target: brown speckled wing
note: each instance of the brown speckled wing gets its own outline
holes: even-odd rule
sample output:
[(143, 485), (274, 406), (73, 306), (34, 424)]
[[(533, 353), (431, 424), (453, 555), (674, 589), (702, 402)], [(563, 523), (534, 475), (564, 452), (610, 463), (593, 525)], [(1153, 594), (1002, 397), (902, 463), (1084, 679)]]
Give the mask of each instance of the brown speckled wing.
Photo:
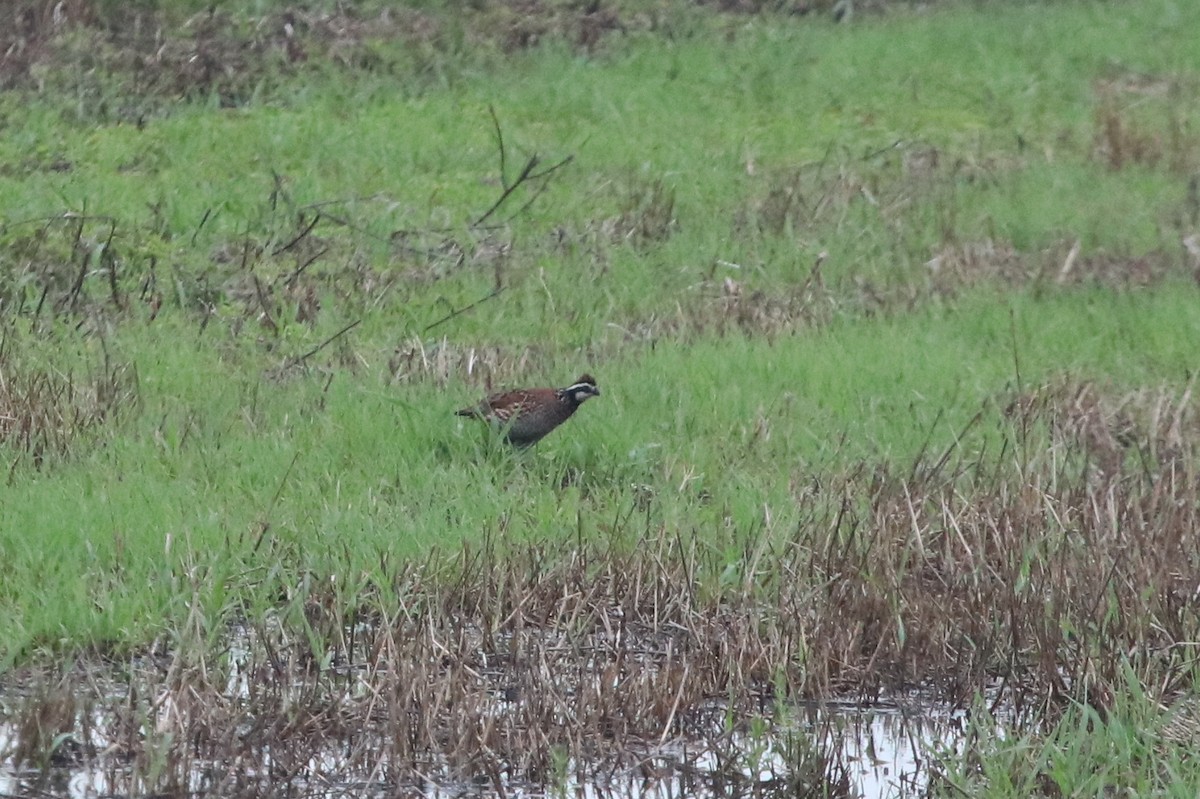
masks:
[(556, 399), (553, 389), (523, 389), (498, 393), (491, 395), (477, 405), (459, 410), (457, 415), (493, 419), (504, 422), (539, 404)]

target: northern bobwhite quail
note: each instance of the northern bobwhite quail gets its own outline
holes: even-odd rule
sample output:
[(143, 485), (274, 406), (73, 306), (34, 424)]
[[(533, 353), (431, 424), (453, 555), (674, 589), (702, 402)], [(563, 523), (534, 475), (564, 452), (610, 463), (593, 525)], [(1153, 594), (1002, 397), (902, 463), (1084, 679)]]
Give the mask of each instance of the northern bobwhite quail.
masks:
[(593, 377), (585, 373), (574, 383), (563, 388), (541, 388), (521, 389), (493, 394), (477, 405), (458, 410), (457, 415), (482, 419), (504, 433), (510, 443), (519, 447), (526, 447), (536, 443), (572, 416), (584, 401), (601, 393)]

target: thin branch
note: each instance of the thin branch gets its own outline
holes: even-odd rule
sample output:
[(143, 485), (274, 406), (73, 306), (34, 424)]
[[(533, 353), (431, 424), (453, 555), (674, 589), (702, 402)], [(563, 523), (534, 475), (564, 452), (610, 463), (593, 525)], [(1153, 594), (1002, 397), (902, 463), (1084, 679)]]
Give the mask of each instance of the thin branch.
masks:
[(471, 224), (471, 228), (477, 228), (497, 211), (504, 202), (525, 182), (544, 178), (573, 161), (574, 156), (570, 155), (556, 163), (539, 172), (534, 171), (541, 161), (536, 154), (531, 157), (514, 183), (503, 191), (500, 196), (487, 211)]
[(290, 288), (294, 285), (296, 281), (305, 270), (330, 251), (330, 247), (325, 247), (300, 264), (285, 280), (285, 285)]
[(547, 176), (562, 167), (573, 161), (574, 155), (568, 155), (564, 159), (540, 172), (528, 175), (528, 179), (531, 180), (540, 179)]
[(500, 180), (502, 187), (508, 188), (506, 180), (506, 152), (500, 124), (493, 105), (489, 104), (488, 109), (494, 125), (499, 152), (500, 164), (499, 168)]
[(489, 294), (474, 302), (462, 308), (453, 311), (444, 317), (425, 327), (422, 332), (427, 332), (471, 310), (485, 302), (494, 298), (504, 291), (504, 286), (498, 286), (492, 290)]
[(294, 238), (284, 245), (272, 251), (272, 256), (277, 256), (287, 251), (298, 244), (302, 240), (309, 235), (321, 218), (321, 214), (317, 213), (309, 223)]
[(390, 235), (381, 235), (366, 229), (365, 227), (355, 224), (345, 218), (326, 214), (325, 218), (335, 223), (351, 230), (359, 234), (376, 240), (382, 242), (390, 242)]
[(542, 181), (538, 186), (537, 190), (533, 194), (523, 205), (508, 218), (508, 222), (520, 216), (530, 208), (536, 202), (549, 186), (549, 181)]
[(276, 323), (270, 306), (271, 304), (265, 288), (256, 274), (252, 276), (257, 301), (258, 301), (262, 316), (266, 324), (274, 334), (278, 335), (279, 331), (278, 323)]
[[(549, 186), (549, 180), (542, 180), (538, 188), (531, 198), (518, 209), (509, 219), (514, 219), (522, 214), (530, 208)], [(530, 177), (532, 179), (539, 179), (547, 176), (563, 166), (573, 161), (574, 155), (569, 155), (564, 159), (539, 173)]]
[(388, 199), (387, 196), (380, 193), (369, 195), (360, 195), (344, 198), (318, 201), (299, 206), (297, 210), (301, 212), (308, 211), (314, 211), (334, 205), (342, 205), (357, 202), (361, 202)]
[(92, 250), (83, 246), (82, 235), (84, 229), (86, 216), (79, 216), (72, 248), (81, 253), (81, 259), (80, 268), (75, 281), (70, 292), (68, 302), (62, 306), (75, 310), (91, 260)]
[(252, 553), (257, 553), (262, 543), (266, 533), (271, 527), (270, 518), (281, 496), (288, 479), (298, 460), (300, 453), (297, 449), (278, 486), (269, 504), (263, 519), (260, 523), (260, 532), (252, 549)]
[(478, 226), (488, 219), (507, 199), (527, 179), (539, 162), (538, 156), (535, 153), (527, 162), (521, 173), (513, 184), (505, 187), (503, 191), (499, 197), (490, 208), (471, 224), (471, 227)]
[(121, 309), (124, 305), (121, 301), (118, 283), (117, 260), (112, 250), (112, 245), (115, 235), (115, 220), (110, 225), (110, 231), (101, 254), (101, 263), (106, 267), (112, 300), (116, 308)]
[(193, 247), (196, 244), (197, 238), (213, 214), (213, 210), (210, 206), (204, 213), (191, 238), (190, 243)]
[(290, 359), (287, 365), (289, 368), (299, 365), (314, 355), (318, 353), (331, 343), (361, 324), (362, 320), (360, 319), (347, 325), (317, 346), (300, 356)]
[(891, 150), (898, 149), (905, 146), (906, 142), (902, 139), (898, 139), (891, 144), (867, 153), (860, 158), (861, 161), (868, 161)]
[(116, 217), (104, 214), (90, 214), (67, 211), (60, 214), (32, 217), (6, 222), (5, 229), (22, 225), (45, 222), (47, 229), (51, 223), (59, 221), (96, 221), (113, 223), (117, 221)]

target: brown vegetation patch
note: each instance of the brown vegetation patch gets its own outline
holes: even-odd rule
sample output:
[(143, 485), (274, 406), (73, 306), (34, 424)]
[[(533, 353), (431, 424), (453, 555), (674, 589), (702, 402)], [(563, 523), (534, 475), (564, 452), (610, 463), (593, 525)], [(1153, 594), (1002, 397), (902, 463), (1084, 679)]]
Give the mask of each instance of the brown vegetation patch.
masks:
[[(724, 278), (720, 297), (713, 305), (714, 314), (706, 315), (711, 327), (708, 331), (723, 335), (734, 330), (752, 333), (771, 333), (801, 327), (816, 326), (827, 322), (832, 306), (821, 294), (824, 287), (812, 280), (790, 292), (773, 295), (765, 290), (748, 290), (731, 278)], [(703, 317), (693, 316), (697, 321)]]
[[(239, 106), (281, 74), (295, 72), (312, 63), (399, 75), (410, 85), (431, 74), (443, 74), (446, 61), (465, 52), (517, 52), (551, 41), (565, 42), (585, 53), (596, 51), (611, 36), (629, 31), (668, 28), (683, 9), (647, 11), (604, 2), (556, 3), (543, 0), (491, 0), (471, 3), (450, 11), (389, 5), (374, 11), (343, 2), (328, 10), (292, 5), (259, 16), (229, 11), (220, 4), (183, 20), (167, 3), (124, 4), (94, 0), (15, 0), (0, 8), (0, 89), (24, 88), (41, 91), (69, 88), (92, 113), (136, 120), (167, 109), (166, 101), (181, 98), (216, 98), (225, 106)], [(840, 18), (851, 8), (879, 11), (887, 0), (783, 0), (720, 0), (709, 4), (724, 12), (805, 14), (811, 11), (832, 12)], [(125, 83), (138, 98), (115, 102), (106, 96), (108, 82)]]
[(136, 230), (132, 233), (113, 217), (67, 212), (53, 216), (10, 222), (0, 228), (0, 318), (24, 317), (37, 320), (71, 317), (83, 327), (94, 327), (139, 310), (153, 320), (165, 298), (157, 283), (156, 267), (164, 237), (159, 232)]
[[(121, 677), (89, 682), (67, 674), (60, 681), (71, 689), (28, 693), (15, 709), (18, 763), (41, 766), (68, 740), (116, 784), (136, 784), (143, 792), (197, 791), (250, 796), (279, 785), (354, 784), (382, 791), (412, 791), (425, 784), (472, 785), (487, 795), (504, 795), (518, 785), (544, 790), (562, 779), (614, 785), (679, 781), (679, 772), (701, 792), (723, 783), (736, 795), (795, 796), (798, 785), (825, 785), (819, 796), (849, 796), (845, 771), (802, 746), (783, 773), (768, 778), (744, 768), (752, 756), (731, 736), (747, 732), (744, 724), (728, 727), (725, 711), (760, 713), (772, 664), (760, 649), (752, 608), (697, 599), (688, 581), (704, 556), (697, 545), (662, 541), (647, 556), (534, 545), (513, 556), (491, 543), (465, 550), (450, 569), (409, 563), (393, 576), (389, 590), (404, 598), (402, 610), (382, 612), (376, 607), (347, 608), (308, 574), (289, 592), (287, 610), (235, 628), (228, 647), (210, 655), (197, 645), (134, 659)], [(106, 747), (95, 747), (87, 725), (98, 717)], [(318, 640), (331, 646), (327, 653), (313, 647)], [(697, 763), (716, 754), (715, 766)]]
[(738, 334), (770, 336), (827, 323), (835, 311), (835, 306), (828, 297), (806, 289), (773, 290), (749, 288), (733, 278), (728, 277), (719, 282), (706, 280), (687, 301), (679, 303), (675, 308), (608, 324), (609, 333), (618, 337), (617, 347), (624, 345), (639, 346), (653, 343), (665, 338), (685, 341), (702, 336), (723, 336)]
[(697, 305), (680, 313), (676, 332), (725, 335), (735, 332), (769, 335), (802, 328), (823, 326), (833, 318), (838, 303), (824, 283), (821, 269), (826, 257), (823, 252), (813, 264), (807, 278), (799, 285), (773, 290), (751, 287), (731, 277), (723, 278), (717, 291), (706, 290)]
[[(876, 206), (875, 193), (866, 177), (847, 167), (841, 166), (826, 174), (825, 163), (764, 176), (759, 193), (734, 212), (732, 224), (735, 237), (751, 231), (761, 235), (776, 236), (799, 233), (823, 222), (837, 223), (854, 202), (865, 202)], [(748, 170), (755, 171), (756, 167), (748, 166)]]
[(808, 269), (807, 277), (799, 284), (756, 286), (753, 278), (742, 278), (740, 265), (725, 261), (714, 261), (706, 277), (690, 289), (674, 308), (607, 324), (608, 330), (618, 336), (618, 347), (622, 344), (644, 345), (666, 337), (686, 340), (700, 335), (723, 336), (737, 333), (770, 336), (800, 329), (821, 327), (829, 323), (839, 310), (857, 299), (869, 305), (869, 300), (856, 296), (840, 296), (824, 283), (822, 268), (827, 256), (822, 252)]
[(1083, 253), (1078, 242), (1060, 242), (1038, 252), (1022, 252), (1006, 241), (984, 240), (948, 243), (938, 250), (926, 264), (933, 289), (942, 294), (953, 294), (970, 287), (988, 284), (1013, 287), (1044, 283), (1073, 286), (1094, 285), (1122, 289), (1151, 285), (1173, 276), (1190, 276), (1189, 265), (1176, 256), (1160, 251), (1152, 251), (1137, 256), (1112, 253), (1101, 250)]
[[(314, 57), (346, 68), (369, 69), (384, 67), (371, 43), (396, 39), (416, 47), (437, 40), (440, 28), (433, 19), (414, 9), (389, 9), (366, 18), (347, 5), (329, 13), (289, 8), (254, 19), (214, 8), (179, 22), (166, 11), (106, 4), (102, 8), (90, 0), (75, 0), (65, 3), (46, 0), (22, 0), (8, 9), (15, 22), (6, 36), (0, 33), (0, 88), (47, 88), (47, 79), (71, 78), (55, 72), (94, 71), (93, 79), (112, 78), (129, 81), (140, 96), (165, 98), (218, 96), (224, 104), (239, 104), (274, 71), (293, 69)], [(102, 82), (90, 87), (101, 91)], [(82, 72), (73, 78), (84, 81)]]
[(661, 179), (648, 180), (635, 180), (615, 190), (616, 213), (578, 225), (560, 225), (553, 230), (550, 245), (560, 250), (572, 252), (582, 249), (586, 251), (590, 259), (598, 264), (600, 276), (607, 275), (609, 248), (613, 246), (629, 246), (641, 252), (645, 252), (670, 239), (679, 229), (675, 190)]
[(665, 241), (677, 230), (678, 222), (675, 211), (675, 191), (660, 180), (655, 180), (640, 186), (631, 187), (621, 203), (621, 210), (618, 215), (602, 223), (600, 227), (606, 237), (613, 241), (632, 244), (636, 246), (644, 246)]
[[(752, 235), (799, 237), (811, 231), (826, 237), (831, 229), (840, 231), (863, 216), (879, 218), (899, 228), (908, 224), (907, 215), (915, 204), (932, 201), (938, 205), (952, 205), (954, 197), (940, 195), (957, 184), (994, 181), (997, 174), (1020, 167), (1021, 160), (999, 156), (977, 157), (950, 153), (920, 140), (897, 142), (865, 154), (826, 152), (821, 160), (795, 167), (769, 169), (758, 166), (752, 158), (746, 162), (746, 172), (754, 179), (752, 196), (732, 213), (732, 233), (737, 238)], [(943, 223), (945, 236), (953, 235), (952, 218)]]
[(515, 349), (498, 345), (467, 346), (455, 344), (446, 339), (430, 341), (417, 336), (398, 344), (389, 361), (389, 368), (393, 381), (400, 382), (431, 381), (435, 386), (443, 387), (452, 381), (465, 377), (486, 387), (489, 391), (506, 385), (511, 386), (518, 379), (535, 371), (546, 354), (533, 347)]
[[(311, 328), (318, 322), (322, 309), (320, 293), (336, 277), (317, 273), (323, 261), (337, 251), (333, 244), (305, 234), (303, 239), (295, 239), (289, 244), (264, 244), (247, 237), (241, 244), (240, 261), (237, 253), (227, 251), (231, 261), (219, 254), (214, 259), (231, 267), (215, 290), (194, 292), (189, 307), (206, 315), (215, 312), (218, 303), (229, 303), (235, 311), (233, 327), (236, 334), (246, 322), (253, 322), (257, 329), (274, 339), (290, 324), (300, 324)], [(376, 282), (372, 273), (351, 268), (344, 271), (355, 284), (351, 290), (358, 294), (369, 287), (377, 291), (387, 290), (387, 283)]]
[(1132, 73), (1118, 73), (1095, 82), (1094, 91), (1098, 99), (1094, 116), (1093, 157), (1115, 172), (1130, 166), (1150, 168), (1160, 167), (1176, 174), (1187, 174), (1200, 168), (1200, 138), (1188, 120), (1196, 95), (1196, 86), (1180, 78)]
[(1005, 409), (1006, 416), (1019, 421), (1036, 420), (1050, 431), (1050, 452), (1066, 457), (1082, 455), (1086, 460), (1086, 473), (1099, 478), (1111, 477), (1136, 464), (1146, 464), (1190, 470), (1197, 465), (1187, 461), (1194, 451), (1192, 442), (1200, 436), (1200, 422), (1191, 409), (1192, 388), (1190, 384), (1179, 397), (1160, 391), (1140, 391), (1119, 397), (1110, 396), (1093, 383), (1070, 382), (1016, 397)]
[(626, 24), (617, 9), (611, 6), (606, 7), (598, 0), (580, 3), (563, 4), (534, 0), (500, 0), (500, 2), (480, 3), (477, 7), (478, 14), (477, 25), (481, 38), (497, 40), (504, 52), (512, 52), (531, 48), (548, 41), (567, 41), (586, 51), (594, 50), (610, 33), (626, 31)]
[(830, 13), (836, 21), (848, 21), (854, 12), (879, 13), (890, 4), (895, 4), (895, 0), (697, 0), (698, 5), (713, 5), (723, 12), (745, 14), (782, 13), (792, 15), (805, 15), (813, 13)]
[[(502, 51), (525, 49), (550, 38), (568, 41), (585, 50), (595, 49), (608, 35), (626, 29), (617, 11), (598, 4), (566, 5), (527, 0), (483, 4), (458, 10), (451, 25), (438, 12), (388, 6), (376, 12), (365, 12), (348, 3), (327, 12), (294, 6), (254, 17), (216, 7), (181, 21), (167, 9), (80, 0), (21, 0), (0, 11), (0, 89), (30, 88), (42, 91), (67, 83), (99, 113), (136, 118), (164, 107), (161, 100), (217, 97), (224, 106), (239, 106), (277, 75), (295, 72), (310, 62), (331, 64), (345, 69), (399, 73), (416, 80), (441, 60), (462, 50), (493, 46)], [(110, 108), (105, 99), (107, 81), (125, 82), (138, 97), (136, 104)]]
[(551, 786), (568, 774), (581, 783), (640, 771), (650, 782), (664, 743), (700, 740), (717, 747), (730, 742), (726, 717), (743, 719), (798, 697), (864, 696), (921, 684), (964, 703), (990, 679), (1001, 678), (1004, 698), (1018, 707), (1059, 708), (1066, 697), (1088, 698), (1084, 685), (1124, 685), (1126, 667), (1156, 690), (1175, 691), (1190, 678), (1200, 626), (1200, 580), (1198, 423), (1188, 390), (1114, 396), (1090, 384), (1067, 382), (998, 399), (1005, 421), (973, 454), (959, 444), (920, 458), (908, 468), (867, 464), (840, 475), (794, 474), (792, 520), (777, 529), (771, 510), (731, 548), (710, 546), (656, 519), (651, 497), (646, 513), (595, 522), (595, 534), (515, 546), (491, 538), (448, 559), (381, 564), (385, 577), (367, 578), (348, 595), (341, 576), (301, 573), (285, 580), (279, 612), (244, 620), (217, 653), (189, 637), (133, 661), (98, 690), (26, 692), (11, 717), (21, 720), (19, 747), (25, 760), (46, 760), (47, 740), (88, 739), (76, 707), (91, 707), (105, 719), (108, 767), (149, 776), (144, 791), (250, 791), (260, 777), (274, 786), (315, 779), (363, 780), (381, 790), (407, 790), (429, 779), (501, 794), (515, 785)]
[(136, 371), (130, 366), (105, 363), (102, 368), (82, 379), (70, 374), (30, 366), (16, 361), (4, 342), (0, 342), (0, 441), (11, 460), (8, 473), (27, 460), (36, 468), (41, 468), (48, 458), (69, 456), (83, 443), (93, 440), (101, 430), (139, 402), (139, 391)]
[(935, 287), (943, 293), (989, 281), (1012, 285), (1023, 284), (1037, 273), (1031, 270), (1029, 257), (1019, 252), (1008, 242), (986, 239), (974, 242), (950, 243), (943, 246), (926, 264)]

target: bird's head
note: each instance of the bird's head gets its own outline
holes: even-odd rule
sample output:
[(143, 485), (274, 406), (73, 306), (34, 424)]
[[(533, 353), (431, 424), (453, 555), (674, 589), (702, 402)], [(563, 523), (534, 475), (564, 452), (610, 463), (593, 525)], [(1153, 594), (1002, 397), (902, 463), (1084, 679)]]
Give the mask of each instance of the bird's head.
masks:
[(595, 379), (590, 374), (583, 374), (575, 383), (560, 390), (560, 395), (571, 400), (576, 405), (580, 404), (591, 397), (600, 396), (601, 392), (596, 383)]

